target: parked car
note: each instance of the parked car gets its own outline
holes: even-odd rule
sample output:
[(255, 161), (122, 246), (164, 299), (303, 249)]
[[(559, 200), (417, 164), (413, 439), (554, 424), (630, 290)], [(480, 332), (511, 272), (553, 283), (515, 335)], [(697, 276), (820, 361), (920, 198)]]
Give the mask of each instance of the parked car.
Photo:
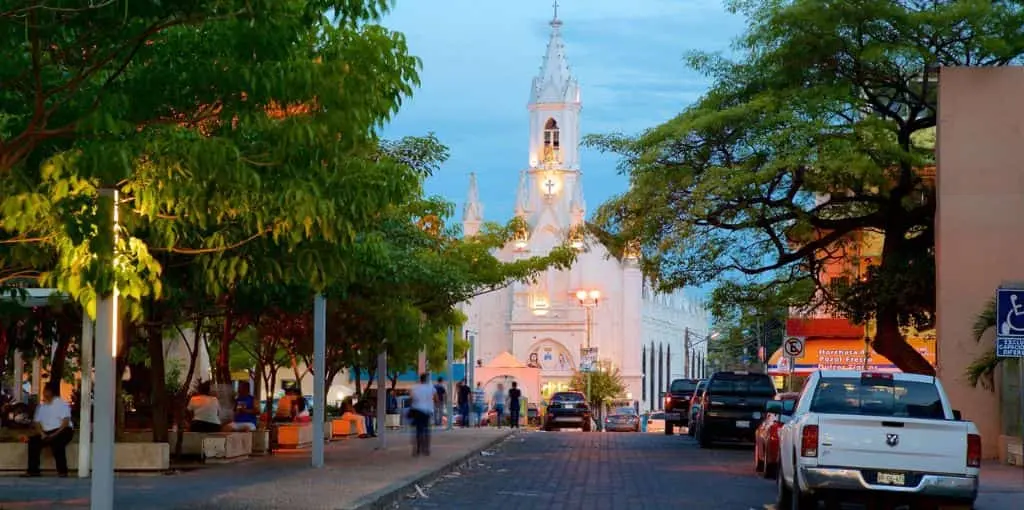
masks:
[(765, 411), (765, 403), (775, 398), (776, 390), (773, 382), (769, 375), (744, 371), (725, 371), (713, 374), (701, 399), (701, 409), (696, 426), (695, 436), (701, 448), (709, 448), (716, 442), (726, 440), (753, 443), (754, 433), (760, 425)]
[(819, 501), (853, 503), (862, 498), (882, 508), (929, 506), (973, 508), (978, 492), (982, 450), (981, 437), (974, 423), (962, 420), (958, 411), (953, 410), (941, 384), (936, 377), (914, 374), (847, 371), (819, 371), (811, 374), (800, 401), (772, 401), (765, 410), (793, 417), (780, 431), (780, 464), (778, 480), (778, 508), (816, 509)]
[(692, 437), (695, 435), (695, 425), (699, 416), (701, 399), (703, 396), (707, 383), (707, 379), (702, 379), (695, 390), (690, 402), (688, 422), (687, 430), (687, 434)]
[(649, 415), (648, 419), (647, 428), (647, 432), (654, 433), (660, 433), (664, 431), (665, 423), (665, 412), (656, 412)]
[(553, 395), (548, 406), (544, 423), (544, 430), (549, 431), (565, 428), (579, 428), (588, 433), (592, 430), (592, 414), (583, 392), (558, 392)]
[(640, 432), (640, 418), (633, 407), (625, 407), (616, 409), (605, 418), (605, 430), (611, 432), (617, 431)]
[(680, 427), (687, 426), (689, 421), (689, 413), (690, 403), (696, 389), (700, 381), (697, 379), (676, 379), (671, 382), (669, 389), (664, 398), (665, 424), (664, 433), (673, 436), (675, 427)]
[[(755, 466), (755, 472), (760, 474), (769, 479), (774, 479), (777, 473), (779, 458), (779, 430), (789, 420), (788, 416), (773, 412), (766, 412), (763, 420), (755, 434), (755, 448), (754, 452)], [(776, 394), (775, 401), (795, 401), (800, 397), (798, 392)], [(766, 404), (766, 408), (771, 406), (771, 402)]]

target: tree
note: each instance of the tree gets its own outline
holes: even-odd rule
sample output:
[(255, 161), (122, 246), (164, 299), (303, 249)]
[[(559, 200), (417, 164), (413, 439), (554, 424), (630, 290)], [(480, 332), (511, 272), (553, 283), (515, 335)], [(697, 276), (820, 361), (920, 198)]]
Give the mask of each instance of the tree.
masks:
[[(908, 372), (934, 374), (934, 368), (902, 337), (901, 326), (931, 327), (935, 318), (934, 259), (935, 188), (930, 172), (935, 155), (929, 140), (936, 125), (938, 69), (943, 66), (999, 66), (1019, 62), (1024, 51), (1024, 11), (1017, 2), (921, 2), (910, 0), (796, 0), (791, 2), (736, 0), (728, 5), (748, 16), (748, 29), (737, 41), (739, 61), (706, 54), (691, 55), (690, 64), (713, 79), (712, 88), (696, 103), (671, 120), (634, 138), (618, 135), (590, 138), (589, 144), (622, 155), (632, 183), (631, 190), (600, 207), (596, 224), (621, 239), (641, 239), (647, 269), (666, 289), (740, 275), (768, 282), (811, 281), (830, 304), (858, 322), (877, 321), (874, 349)], [(882, 254), (862, 278), (836, 289), (822, 277), (822, 265), (836, 258), (850, 260), (855, 237), (874, 232), (883, 236)]]
[(615, 398), (623, 397), (626, 390), (620, 371), (617, 367), (609, 370), (607, 366), (604, 369), (586, 373), (578, 371), (574, 373), (569, 385), (572, 390), (587, 393), (588, 379), (590, 383), (588, 398), (592, 406), (596, 407)]
[[(971, 385), (976, 387), (980, 384), (987, 389), (995, 390), (994, 375), (997, 368), (1004, 359), (997, 356), (994, 344), (968, 366), (966, 374)], [(993, 330), (997, 327), (996, 301), (993, 297), (986, 303), (975, 319), (971, 330), (976, 341), (980, 342), (989, 330)]]
[(708, 350), (709, 360), (712, 365), (725, 368), (743, 365), (741, 358), (749, 355), (752, 362), (759, 346), (764, 346), (766, 360), (780, 347), (785, 336), (786, 322), (790, 307), (806, 304), (815, 290), (807, 279), (793, 284), (767, 284), (749, 283), (741, 285), (731, 281), (723, 282), (712, 291), (709, 302), (711, 314), (718, 336), (715, 340), (709, 340)]
[[(269, 240), (287, 251), (306, 238), (346, 244), (375, 219), (380, 210), (417, 189), (420, 177), (403, 162), (381, 157), (375, 129), (393, 113), (417, 81), (418, 60), (408, 54), (402, 36), (376, 25), (388, 5), (378, 0), (201, 1), (171, 5), (160, 2), (104, 3), (72, 10), (49, 8), (44, 0), (22, 0), (0, 16), (1, 33), (16, 50), (0, 64), (0, 175), (6, 192), (0, 205), (0, 241), (11, 244), (36, 244), (53, 253), (49, 267), (18, 262), (14, 270), (48, 271), (50, 284), (67, 291), (91, 310), (95, 298), (116, 283), (135, 317), (141, 313), (134, 304), (149, 295), (159, 296), (159, 266), (153, 254), (168, 253), (195, 257), (207, 269), (211, 294), (225, 293), (245, 270), (243, 255), (223, 255), (247, 245)], [(94, 207), (97, 187), (116, 187), (122, 191), (121, 239), (117, 247), (119, 264), (115, 270), (89, 256), (105, 245), (91, 229), (111, 222)], [(323, 271), (308, 268), (307, 274), (322, 277)], [(307, 255), (296, 260), (309, 264), (315, 260)], [(35, 20), (25, 32), (25, 19)]]

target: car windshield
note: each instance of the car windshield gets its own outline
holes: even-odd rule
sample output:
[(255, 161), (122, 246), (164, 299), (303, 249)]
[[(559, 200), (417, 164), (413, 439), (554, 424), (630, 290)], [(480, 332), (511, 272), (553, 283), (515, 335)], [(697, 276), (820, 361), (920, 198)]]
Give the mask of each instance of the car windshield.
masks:
[(670, 392), (677, 393), (687, 393), (694, 392), (698, 385), (699, 381), (682, 379), (680, 380), (676, 380), (672, 382), (670, 388)]
[(735, 394), (773, 397), (776, 393), (774, 385), (772, 381), (768, 376), (761, 374), (753, 374), (719, 373), (714, 376), (709, 383), (707, 391), (712, 394), (717, 395)]
[(552, 398), (552, 402), (582, 402), (586, 399), (584, 397), (581, 393), (571, 392), (561, 392), (559, 393), (555, 393)]
[(815, 413), (931, 419), (946, 419), (941, 398), (935, 385), (927, 382), (896, 380), (889, 378), (867, 377), (845, 377), (843, 378), (823, 378), (819, 381), (810, 406), (810, 411)]

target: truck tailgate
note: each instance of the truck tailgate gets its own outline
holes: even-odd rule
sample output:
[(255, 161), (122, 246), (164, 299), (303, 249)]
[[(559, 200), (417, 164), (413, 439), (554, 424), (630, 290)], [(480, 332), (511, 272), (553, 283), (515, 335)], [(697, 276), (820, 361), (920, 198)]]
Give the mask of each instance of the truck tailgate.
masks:
[(818, 415), (820, 451), (819, 464), (831, 466), (931, 473), (962, 474), (966, 469), (967, 435), (969, 426), (966, 422), (947, 420), (849, 415), (823, 415)]

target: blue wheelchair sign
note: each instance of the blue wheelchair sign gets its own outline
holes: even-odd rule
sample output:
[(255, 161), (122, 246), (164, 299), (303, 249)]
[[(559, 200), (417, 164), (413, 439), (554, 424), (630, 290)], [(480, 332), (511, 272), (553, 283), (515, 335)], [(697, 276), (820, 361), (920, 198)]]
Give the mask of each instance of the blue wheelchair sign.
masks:
[(1024, 289), (999, 288), (997, 292), (996, 315), (996, 348), (998, 357), (1024, 357)]

